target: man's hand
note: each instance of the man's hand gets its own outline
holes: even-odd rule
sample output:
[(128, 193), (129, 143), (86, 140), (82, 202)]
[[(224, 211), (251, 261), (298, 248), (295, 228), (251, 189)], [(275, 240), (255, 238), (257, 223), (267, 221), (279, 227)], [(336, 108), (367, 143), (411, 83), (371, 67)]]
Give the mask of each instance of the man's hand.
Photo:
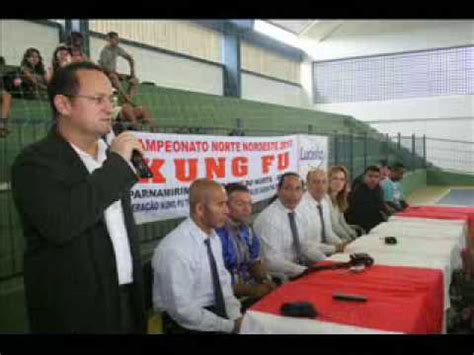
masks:
[(342, 253), (343, 252), (345, 248), (348, 243), (347, 242), (343, 242), (343, 243), (336, 245), (336, 251), (334, 252), (338, 253)]
[(387, 203), (386, 205), (388, 213), (390, 214), (388, 215), (391, 215), (397, 212), (396, 208), (391, 205)]
[(115, 138), (112, 142), (111, 147), (110, 145), (110, 150), (118, 154), (127, 161), (131, 160), (133, 150), (138, 150), (141, 154), (145, 154), (144, 153), (142, 146), (138, 139), (130, 132), (123, 132)]
[(236, 334), (240, 332), (241, 325), (242, 321), (242, 317), (239, 318), (234, 321), (234, 328), (232, 332), (232, 333), (236, 333)]
[(270, 285), (263, 283), (253, 287), (252, 292), (252, 297), (255, 298), (259, 299), (270, 293), (273, 289)]
[(278, 287), (274, 282), (269, 279), (264, 279), (262, 283), (266, 285), (273, 290), (277, 288)]
[(129, 81), (130, 85), (135, 86), (139, 85), (138, 84), (138, 79), (134, 76), (133, 72), (132, 75), (130, 77)]

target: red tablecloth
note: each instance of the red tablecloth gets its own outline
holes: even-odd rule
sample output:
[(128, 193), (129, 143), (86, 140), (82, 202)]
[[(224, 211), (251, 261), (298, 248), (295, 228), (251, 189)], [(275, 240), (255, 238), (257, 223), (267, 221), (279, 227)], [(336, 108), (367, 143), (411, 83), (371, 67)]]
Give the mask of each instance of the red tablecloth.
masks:
[(397, 214), (397, 216), (410, 217), (424, 218), (431, 219), (460, 219), (465, 220), (468, 222), (470, 238), (474, 238), (474, 208), (470, 207), (453, 207), (431, 206), (414, 206), (408, 208), (404, 211)]
[[(304, 277), (296, 281), (285, 284), (253, 306), (251, 310), (258, 311), (280, 315), (280, 308), (283, 303), (303, 301), (310, 302), (314, 305), (319, 313), (318, 320), (369, 328), (415, 334), (442, 333), (444, 295), (443, 286), (443, 276), (440, 270), (405, 267), (398, 267), (375, 265), (361, 273), (356, 274), (344, 269), (317, 272)], [(339, 301), (332, 299), (333, 293), (359, 294), (368, 297), (368, 301), (364, 303)]]
[(411, 206), (407, 208), (404, 212), (415, 211), (434, 211), (442, 213), (443, 212), (453, 213), (464, 214), (474, 214), (474, 207), (453, 207), (433, 206), (428, 205), (424, 206)]

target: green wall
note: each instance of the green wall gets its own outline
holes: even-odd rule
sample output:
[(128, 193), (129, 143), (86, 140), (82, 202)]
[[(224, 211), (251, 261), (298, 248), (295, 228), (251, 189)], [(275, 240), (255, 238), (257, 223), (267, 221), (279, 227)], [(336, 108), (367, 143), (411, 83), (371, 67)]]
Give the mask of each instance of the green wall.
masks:
[(405, 196), (409, 196), (413, 192), (418, 189), (423, 188), (427, 186), (427, 171), (423, 169), (419, 169), (411, 172), (407, 172), (404, 177), (405, 178), (401, 181), (402, 189), (403, 187), (403, 192)]
[(428, 170), (428, 185), (449, 186), (474, 186), (474, 174), (464, 174), (445, 171), (437, 170)]
[(13, 277), (15, 278), (0, 282), (0, 333), (23, 333), (28, 331), (27, 328), (25, 300), (23, 281), (23, 277)]

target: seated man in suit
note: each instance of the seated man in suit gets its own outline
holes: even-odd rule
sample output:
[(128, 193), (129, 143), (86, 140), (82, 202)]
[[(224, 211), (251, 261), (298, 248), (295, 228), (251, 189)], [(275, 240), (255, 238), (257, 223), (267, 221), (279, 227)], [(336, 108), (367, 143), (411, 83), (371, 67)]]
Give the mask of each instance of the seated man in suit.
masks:
[(312, 264), (317, 261), (324, 260), (326, 256), (319, 249), (316, 243), (309, 238), (305, 220), (301, 213), (297, 211), (297, 207), (301, 200), (303, 193), (303, 181), (297, 173), (292, 172), (288, 172), (281, 175), (277, 188), (277, 199), (260, 213), (257, 217), (254, 223), (254, 229), (256, 233), (260, 238), (263, 255), (268, 264), (268, 269), (271, 274), (284, 282), (289, 278), (297, 276), (301, 274)]
[(232, 183), (225, 186), (228, 198), (227, 204), (229, 211), (227, 221), (224, 227), (215, 230), (221, 239), (222, 245), (224, 262), (226, 267), (230, 273), (235, 296), (242, 300), (243, 311), (264, 296), (272, 291), (276, 286), (271, 280), (266, 272), (266, 268), (260, 257), (260, 245), (258, 237), (255, 235), (249, 223), (252, 211), (252, 198), (248, 188), (244, 185), (237, 183)]
[(376, 166), (369, 166), (365, 171), (364, 178), (364, 182), (359, 185), (351, 194), (349, 200), (349, 207), (346, 212), (346, 216), (348, 223), (358, 225), (368, 232), (377, 225), (382, 222), (387, 220), (389, 212), (383, 198), (383, 191), (379, 184), (380, 182), (381, 174), (380, 169)]
[(317, 242), (320, 248), (327, 256), (338, 252), (343, 252), (344, 248), (346, 244), (333, 232), (330, 211), (331, 210), (329, 197), (327, 193), (328, 187), (328, 182), (327, 173), (321, 169), (316, 169), (308, 172), (307, 177), (307, 190), (304, 194), (302, 200), (297, 209), (306, 219), (309, 236)]
[(152, 260), (152, 266), (154, 270), (153, 299), (154, 306), (163, 312), (163, 326), (165, 333), (184, 334), (204, 332), (230, 333), (239, 331), (241, 322), (240, 303), (233, 295), (230, 276), (223, 263), (221, 242), (214, 229), (221, 227), (225, 224), (227, 211), (227, 198), (225, 190), (216, 182), (206, 179), (198, 179), (192, 183), (189, 192), (190, 216), (160, 242), (154, 253)]

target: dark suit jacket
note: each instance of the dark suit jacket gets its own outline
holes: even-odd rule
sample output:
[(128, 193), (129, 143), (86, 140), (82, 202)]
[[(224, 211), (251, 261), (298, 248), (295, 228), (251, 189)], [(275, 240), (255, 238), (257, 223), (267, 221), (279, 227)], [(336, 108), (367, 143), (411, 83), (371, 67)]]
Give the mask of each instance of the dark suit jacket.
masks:
[(138, 180), (125, 160), (116, 153), (110, 152), (102, 167), (90, 174), (78, 155), (53, 127), (47, 137), (23, 150), (15, 161), (12, 170), (12, 185), (13, 195), (20, 217), (26, 241), (24, 260), (24, 274), (26, 298), (31, 331), (45, 333), (118, 333), (120, 329), (120, 301), (117, 271), (113, 246), (105, 224), (104, 211), (111, 203), (121, 198), (132, 256), (134, 285), (132, 293), (133, 305), (136, 321), (136, 332), (144, 334), (146, 327), (142, 268), (140, 260), (138, 237), (131, 210), (129, 189)]
[(378, 186), (372, 190), (368, 187), (366, 183), (362, 182), (349, 194), (349, 207), (345, 214), (348, 223), (358, 225), (368, 232), (374, 227), (385, 220), (383, 214), (389, 215), (383, 199), (383, 191), (380, 186)]

